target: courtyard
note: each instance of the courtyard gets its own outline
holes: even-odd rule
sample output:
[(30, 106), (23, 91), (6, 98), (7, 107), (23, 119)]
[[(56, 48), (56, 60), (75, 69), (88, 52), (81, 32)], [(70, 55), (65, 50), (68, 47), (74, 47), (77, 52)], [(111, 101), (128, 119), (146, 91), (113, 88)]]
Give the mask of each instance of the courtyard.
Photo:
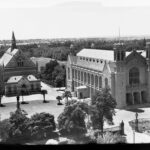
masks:
[[(121, 110), (122, 109), (116, 109), (116, 114), (114, 117), (114, 125), (108, 126), (110, 125), (105, 124), (104, 128), (110, 128), (114, 126), (118, 126), (121, 122), (123, 119), (125, 130), (125, 132), (127, 140), (128, 143), (132, 143), (135, 141), (135, 142), (136, 143), (150, 143), (150, 136), (144, 133), (138, 133), (136, 132), (134, 133), (130, 125), (129, 126), (129, 121), (134, 120), (135, 118), (135, 113), (138, 112), (138, 118), (150, 118), (150, 104), (146, 104), (142, 105), (138, 105), (126, 108)], [(44, 83), (42, 83), (42, 89), (45, 89), (49, 92), (45, 95), (45, 99), (50, 102), (48, 103), (43, 103), (43, 95), (39, 94), (36, 94), (28, 96), (24, 96), (24, 101), (29, 102), (29, 104), (22, 104), (20, 105), (22, 109), (26, 111), (29, 117), (34, 114), (36, 113), (45, 112), (52, 114), (55, 118), (56, 123), (57, 122), (57, 118), (59, 115), (63, 110), (65, 105), (57, 105), (57, 101), (56, 98), (59, 94), (61, 97), (62, 93), (62, 90), (61, 92), (54, 88)], [(16, 97), (5, 97), (5, 95), (2, 99), (2, 104), (6, 105), (4, 106), (6, 107), (0, 107), (0, 114), (1, 120), (8, 118), (9, 118), (10, 114), (10, 112), (12, 112), (16, 110)], [(64, 100), (62, 100), (62, 103), (65, 104)], [(20, 97), (20, 101), (22, 101), (22, 97)], [(133, 139), (135, 134), (135, 139), (136, 140)]]

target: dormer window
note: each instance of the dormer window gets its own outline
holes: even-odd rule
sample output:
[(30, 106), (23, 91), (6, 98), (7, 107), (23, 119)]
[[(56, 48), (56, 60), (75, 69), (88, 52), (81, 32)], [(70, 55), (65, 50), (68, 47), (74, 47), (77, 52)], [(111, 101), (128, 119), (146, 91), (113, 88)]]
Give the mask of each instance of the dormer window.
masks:
[(18, 67), (22, 67), (24, 65), (22, 59), (19, 59), (17, 63)]

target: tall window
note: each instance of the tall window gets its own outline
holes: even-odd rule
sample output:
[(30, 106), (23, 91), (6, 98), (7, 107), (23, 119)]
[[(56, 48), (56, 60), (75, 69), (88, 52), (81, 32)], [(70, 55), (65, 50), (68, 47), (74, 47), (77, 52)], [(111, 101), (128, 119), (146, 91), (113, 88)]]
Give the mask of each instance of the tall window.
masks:
[(90, 84), (90, 74), (88, 74), (88, 84)]
[(70, 68), (68, 68), (68, 79), (70, 79)]
[(102, 77), (100, 75), (99, 80), (99, 88), (102, 88)]
[(80, 71), (78, 69), (78, 80), (80, 80)]
[(109, 87), (108, 86), (108, 78), (105, 78), (105, 88)]
[(91, 80), (92, 85), (94, 85), (94, 75), (92, 73)]
[(95, 79), (95, 86), (97, 89), (98, 85), (98, 76), (96, 74)]
[(84, 83), (86, 83), (87, 82), (86, 77), (86, 72), (84, 72)]
[(83, 72), (81, 72), (81, 81), (83, 81)]
[(139, 84), (139, 69), (135, 67), (134, 67), (130, 69), (129, 72), (129, 83), (130, 85), (135, 84)]

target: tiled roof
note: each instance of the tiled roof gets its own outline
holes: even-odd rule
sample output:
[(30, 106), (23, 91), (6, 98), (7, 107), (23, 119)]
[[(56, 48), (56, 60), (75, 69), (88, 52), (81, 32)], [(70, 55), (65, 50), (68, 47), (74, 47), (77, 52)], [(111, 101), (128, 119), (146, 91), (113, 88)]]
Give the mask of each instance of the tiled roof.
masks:
[(101, 59), (105, 60), (114, 61), (114, 51), (113, 50), (109, 50), (95, 49), (82, 49), (78, 54), (77, 52), (77, 56), (79, 56), (91, 58)]
[(11, 48), (9, 48), (0, 59), (0, 65), (4, 65), (4, 67), (8, 64), (13, 57), (18, 51), (18, 49), (13, 49), (12, 53), (11, 50)]
[[(9, 78), (7, 82), (8, 83), (16, 83), (20, 81), (23, 77), (24, 76), (13, 76)], [(31, 75), (26, 76), (28, 77), (24, 77), (29, 81), (37, 81), (38, 80), (35, 76)]]

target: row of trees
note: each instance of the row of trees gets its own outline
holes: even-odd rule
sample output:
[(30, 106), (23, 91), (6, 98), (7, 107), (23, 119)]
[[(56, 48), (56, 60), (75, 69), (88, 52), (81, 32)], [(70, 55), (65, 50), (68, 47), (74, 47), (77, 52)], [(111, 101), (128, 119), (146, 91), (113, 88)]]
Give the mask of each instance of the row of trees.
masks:
[[(62, 61), (66, 61), (67, 59), (67, 57), (70, 52), (70, 50), (72, 50), (74, 54), (75, 54), (81, 50), (81, 49), (86, 48), (101, 49), (112, 50), (113, 48), (113, 44), (118, 41), (115, 40), (117, 39), (113, 39), (107, 40), (109, 39), (91, 38), (83, 39), (76, 39), (70, 40), (68, 39), (64, 41), (59, 40), (57, 41), (51, 41), (48, 43), (31, 44), (25, 45), (19, 45), (18, 48), (22, 49), (25, 54), (30, 57), (48, 57)], [(141, 50), (141, 49), (145, 49), (146, 41), (150, 41), (149, 39), (145, 40), (146, 39), (141, 39), (139, 40), (135, 39), (133, 40), (122, 40), (119, 42), (123, 42), (125, 45), (125, 49), (126, 51), (130, 51), (134, 49)], [(0, 48), (0, 56), (2, 56), (2, 55), (7, 48), (8, 50), (8, 46), (4, 47), (4, 46)]]
[(26, 115), (27, 113), (21, 110), (16, 110), (16, 111), (11, 113), (9, 119), (4, 120), (0, 122), (0, 136), (2, 140), (2, 142), (13, 143), (23, 143), (28, 141), (37, 140), (41, 139), (45, 137), (51, 137), (51, 136), (56, 128), (56, 124), (54, 120), (54, 116), (48, 113), (37, 113), (33, 115), (29, 118)]

